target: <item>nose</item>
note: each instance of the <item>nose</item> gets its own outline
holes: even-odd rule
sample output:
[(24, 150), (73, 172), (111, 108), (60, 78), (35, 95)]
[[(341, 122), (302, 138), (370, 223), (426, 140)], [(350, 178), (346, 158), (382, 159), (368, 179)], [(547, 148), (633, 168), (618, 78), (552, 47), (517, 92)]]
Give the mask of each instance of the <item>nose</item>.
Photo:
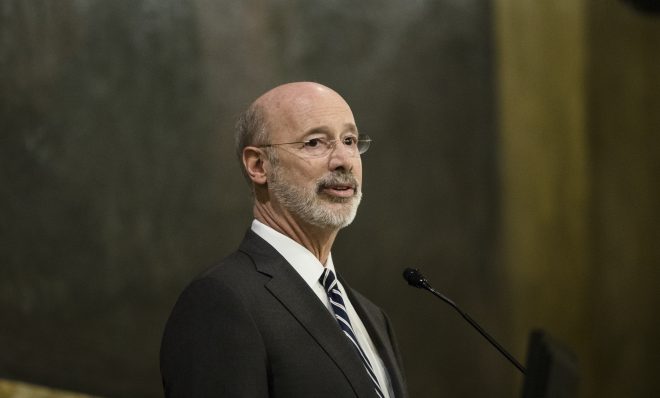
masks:
[(356, 155), (355, 152), (341, 142), (341, 140), (335, 140), (333, 146), (329, 154), (329, 169), (333, 171), (339, 169), (352, 170), (353, 166), (353, 162), (361, 160), (359, 154)]

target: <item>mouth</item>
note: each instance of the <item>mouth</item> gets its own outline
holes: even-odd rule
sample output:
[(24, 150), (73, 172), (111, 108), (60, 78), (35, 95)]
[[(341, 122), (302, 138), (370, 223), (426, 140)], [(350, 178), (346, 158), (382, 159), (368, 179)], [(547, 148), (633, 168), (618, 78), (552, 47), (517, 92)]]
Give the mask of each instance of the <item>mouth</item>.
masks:
[(340, 201), (344, 201), (353, 198), (357, 193), (358, 187), (358, 183), (354, 176), (344, 173), (340, 174), (333, 174), (325, 177), (318, 182), (318, 192), (328, 197), (328, 198)]
[(358, 195), (358, 182), (354, 176), (349, 173), (344, 172), (342, 173), (334, 173), (326, 176), (317, 181), (317, 192), (323, 195), (328, 199), (335, 202), (344, 203)]
[(321, 186), (321, 192), (329, 196), (341, 198), (348, 198), (354, 196), (356, 189), (354, 185), (348, 184), (329, 184)]

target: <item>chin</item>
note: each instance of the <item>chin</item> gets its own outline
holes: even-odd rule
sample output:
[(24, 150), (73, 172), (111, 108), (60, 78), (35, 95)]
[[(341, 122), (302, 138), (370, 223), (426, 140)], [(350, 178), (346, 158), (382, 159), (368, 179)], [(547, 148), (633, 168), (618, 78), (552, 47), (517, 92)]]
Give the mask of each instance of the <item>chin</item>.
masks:
[(335, 203), (327, 205), (321, 205), (317, 206), (305, 217), (307, 221), (314, 225), (325, 228), (335, 228), (340, 229), (346, 227), (352, 223), (357, 213), (359, 202), (359, 200), (355, 201), (355, 198), (351, 198), (353, 202), (349, 204), (345, 203), (339, 205)]

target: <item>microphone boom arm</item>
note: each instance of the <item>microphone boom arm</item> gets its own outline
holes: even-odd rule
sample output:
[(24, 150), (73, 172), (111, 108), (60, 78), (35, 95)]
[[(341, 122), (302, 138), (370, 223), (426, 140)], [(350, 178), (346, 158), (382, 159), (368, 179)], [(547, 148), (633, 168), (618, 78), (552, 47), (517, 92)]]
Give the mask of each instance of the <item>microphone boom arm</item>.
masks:
[(526, 373), (525, 367), (516, 359), (493, 338), (475, 321), (465, 312), (460, 309), (454, 302), (436, 290), (429, 286), (426, 290), (427, 290), (444, 301), (452, 307), (485, 338), (503, 355), (515, 366), (519, 369), (522, 374)]
[(404, 271), (403, 276), (411, 286), (417, 287), (428, 291), (442, 300), (453, 308), (485, 338), (503, 355), (524, 375), (526, 371), (525, 367), (517, 360), (492, 337), (475, 321), (465, 312), (458, 307), (453, 301), (441, 293), (435, 290), (418, 270), (408, 268)]

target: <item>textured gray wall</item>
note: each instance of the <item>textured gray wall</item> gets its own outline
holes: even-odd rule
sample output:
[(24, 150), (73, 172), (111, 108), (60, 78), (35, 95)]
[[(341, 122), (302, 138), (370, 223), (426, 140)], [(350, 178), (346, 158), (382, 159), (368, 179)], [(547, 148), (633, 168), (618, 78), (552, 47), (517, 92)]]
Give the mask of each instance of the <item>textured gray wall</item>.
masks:
[(413, 397), (510, 396), (516, 387), (515, 371), (452, 312), (429, 296), (406, 286), (400, 275), (403, 267), (415, 265), (509, 346), (506, 305), (499, 299), (504, 279), (496, 261), (497, 195), (495, 125), (489, 2), (475, 1), (258, 1), (162, 0), (78, 1), (0, 0), (0, 265), (0, 376), (114, 397), (160, 396), (157, 352), (163, 325), (178, 293), (193, 276), (235, 248), (251, 220), (249, 195), (232, 154), (232, 126), (237, 114), (262, 91), (288, 80), (316, 80), (339, 90), (353, 107), (360, 128), (376, 140), (365, 158), (365, 197), (356, 222), (341, 234), (333, 252), (338, 267), (352, 284), (385, 308), (396, 324)]

